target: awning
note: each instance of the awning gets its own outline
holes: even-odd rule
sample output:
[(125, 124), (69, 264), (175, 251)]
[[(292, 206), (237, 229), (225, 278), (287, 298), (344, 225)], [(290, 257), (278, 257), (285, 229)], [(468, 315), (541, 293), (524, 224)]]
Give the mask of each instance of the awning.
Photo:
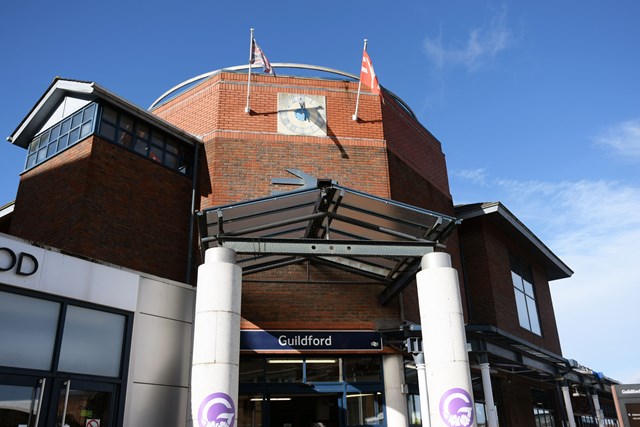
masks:
[(323, 264), (363, 276), (387, 285), (379, 300), (385, 303), (411, 281), (418, 269), (421, 257), (439, 247), (444, 247), (443, 242), (456, 226), (456, 218), (399, 202), (378, 197), (340, 186), (329, 180), (316, 180), (315, 186), (254, 200), (206, 209), (198, 214), (202, 251), (219, 245), (237, 251), (239, 264), (246, 275), (303, 262)]

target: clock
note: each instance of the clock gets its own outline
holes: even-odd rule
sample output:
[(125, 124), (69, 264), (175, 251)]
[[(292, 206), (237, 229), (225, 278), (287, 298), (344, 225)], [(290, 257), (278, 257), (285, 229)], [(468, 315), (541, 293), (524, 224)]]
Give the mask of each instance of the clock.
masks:
[(277, 129), (278, 133), (290, 135), (321, 136), (326, 136), (327, 132), (326, 127), (326, 98), (321, 95), (278, 93), (278, 122)]

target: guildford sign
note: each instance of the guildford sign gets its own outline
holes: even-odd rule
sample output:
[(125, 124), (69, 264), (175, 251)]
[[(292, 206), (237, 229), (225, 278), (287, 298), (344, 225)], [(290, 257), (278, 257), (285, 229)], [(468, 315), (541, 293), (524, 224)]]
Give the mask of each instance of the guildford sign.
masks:
[(382, 349), (382, 341), (380, 333), (373, 331), (328, 331), (316, 330), (312, 331), (272, 330), (241, 330), (241, 350), (296, 351), (348, 350), (369, 351), (378, 351)]

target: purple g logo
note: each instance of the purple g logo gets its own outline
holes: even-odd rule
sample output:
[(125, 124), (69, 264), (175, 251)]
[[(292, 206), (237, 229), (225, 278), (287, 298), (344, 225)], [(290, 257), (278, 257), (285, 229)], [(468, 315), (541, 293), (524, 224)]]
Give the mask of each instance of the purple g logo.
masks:
[(198, 422), (200, 427), (233, 427), (235, 419), (235, 406), (231, 397), (224, 393), (212, 393), (203, 399), (198, 412)]
[(451, 427), (467, 427), (472, 425), (474, 417), (474, 406), (471, 398), (467, 391), (461, 388), (454, 388), (444, 393), (440, 401), (440, 414), (445, 423)]

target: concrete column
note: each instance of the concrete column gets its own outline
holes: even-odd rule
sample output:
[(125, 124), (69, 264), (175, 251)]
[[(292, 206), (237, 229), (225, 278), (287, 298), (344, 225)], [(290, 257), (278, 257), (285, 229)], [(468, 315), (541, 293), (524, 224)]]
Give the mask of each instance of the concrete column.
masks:
[(191, 406), (193, 427), (205, 427), (212, 426), (231, 427), (236, 425), (239, 375), (240, 312), (242, 271), (236, 264), (236, 252), (226, 248), (218, 247), (206, 250), (204, 263), (199, 267), (198, 272), (194, 329), (193, 358), (191, 376)]
[(408, 426), (408, 419), (406, 395), (403, 388), (405, 383), (404, 376), (404, 367), (402, 355), (397, 354), (383, 356), (384, 387), (385, 391), (386, 417), (386, 424), (389, 426)]
[(590, 396), (592, 397), (593, 405), (597, 419), (598, 425), (600, 427), (605, 427), (603, 410), (601, 409), (597, 392), (595, 392)]
[(576, 427), (573, 409), (572, 407), (570, 391), (568, 385), (562, 386), (562, 390), (567, 417), (568, 419), (569, 427)]
[(457, 271), (451, 267), (450, 255), (440, 252), (434, 252), (423, 256), (421, 265), (422, 269), (417, 275), (417, 281), (426, 371), (430, 413), (430, 427), (463, 427), (476, 426), (475, 412), (470, 374), (463, 314)]
[(422, 425), (424, 427), (430, 426), (429, 413), (430, 415), (429, 407), (428, 392), (426, 380), (426, 372), (424, 360), (424, 352), (413, 354), (414, 361), (416, 365), (419, 393), (420, 406)]
[(496, 407), (494, 401), (491, 380), (490, 371), (490, 367), (489, 363), (480, 363), (481, 374), (485, 399), (486, 412), (487, 420), (488, 427), (498, 427), (497, 418), (497, 414)]

